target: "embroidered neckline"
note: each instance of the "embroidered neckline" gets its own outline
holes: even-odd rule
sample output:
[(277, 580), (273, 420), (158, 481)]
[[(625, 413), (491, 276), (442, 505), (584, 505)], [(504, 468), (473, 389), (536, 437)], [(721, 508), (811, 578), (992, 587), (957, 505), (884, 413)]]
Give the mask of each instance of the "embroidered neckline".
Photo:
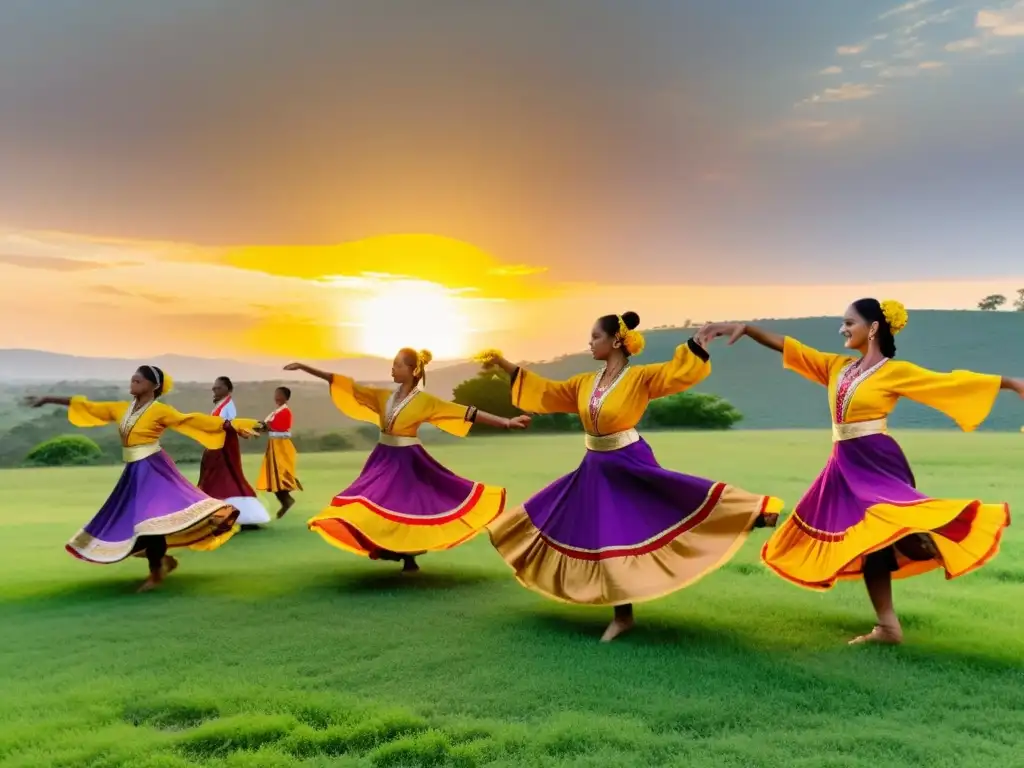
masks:
[(619, 383), (623, 380), (626, 373), (630, 368), (628, 361), (603, 391), (599, 389), (599, 385), (607, 369), (607, 365), (603, 366), (596, 374), (588, 403), (589, 413), (595, 435), (599, 435), (598, 422), (600, 414), (606, 399)]
[(884, 357), (867, 369), (854, 371), (859, 361), (851, 361), (842, 369), (837, 383), (833, 413), (833, 419), (836, 424), (845, 423), (845, 418), (856, 391), (863, 382), (882, 367), (890, 359)]
[(136, 409), (137, 398), (133, 398), (126, 413), (119, 426), (119, 431), (121, 435), (123, 444), (127, 445), (128, 438), (134, 428), (141, 417), (156, 401), (155, 399), (151, 400), (144, 405)]
[(400, 389), (393, 390), (386, 403), (384, 416), (385, 416), (383, 432), (390, 433), (397, 418), (404, 409), (421, 390), (415, 387), (409, 394), (400, 401), (396, 402)]

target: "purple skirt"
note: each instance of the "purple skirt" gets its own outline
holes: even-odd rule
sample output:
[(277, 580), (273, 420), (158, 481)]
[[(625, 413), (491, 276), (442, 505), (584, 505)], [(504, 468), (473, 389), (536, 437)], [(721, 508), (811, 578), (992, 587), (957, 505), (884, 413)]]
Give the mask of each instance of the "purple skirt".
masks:
[(574, 549), (599, 550), (610, 548), (633, 548), (671, 531), (702, 510), (717, 484), (713, 481), (669, 470), (659, 465), (648, 443), (642, 440), (622, 449), (608, 452), (587, 451), (581, 465), (573, 472), (555, 481), (530, 498), (523, 505), (536, 528), (552, 541)]
[(383, 509), (404, 515), (426, 517), (442, 514), (462, 504), (471, 494), (476, 484), (455, 474), (439, 463), (420, 445), (401, 447), (377, 444), (368, 457), (358, 478), (349, 486), (337, 495), (338, 499), (360, 497)]
[(418, 445), (402, 447), (378, 444), (370, 454), (358, 478), (333, 498), (330, 506), (309, 521), (308, 526), (331, 544), (347, 551), (374, 559), (392, 553), (414, 554), (447, 549), (462, 543), (477, 534), (504, 509), (505, 489), (465, 479), (448, 470)]
[(137, 539), (143, 536), (164, 536), (169, 547), (190, 546), (230, 532), (239, 512), (223, 501), (211, 498), (190, 483), (178, 470), (166, 452), (162, 451), (139, 461), (127, 463), (113, 491), (99, 511), (66, 546), (67, 551), (80, 558), (97, 563), (114, 563), (138, 552)]
[(782, 500), (750, 493), (727, 484), (668, 470), (659, 465), (649, 445), (641, 440), (617, 451), (587, 451), (579, 468), (551, 484), (489, 526), (490, 539), (522, 585), (555, 600), (586, 605), (616, 605), (654, 599), (686, 586), (729, 561), (755, 525), (768, 523), (764, 513), (778, 513)]
[(819, 590), (830, 589), (839, 580), (862, 578), (865, 572), (890, 572), (894, 578), (906, 578), (942, 567), (950, 579), (977, 569), (997, 554), (1003, 529), (1010, 524), (1008, 505), (984, 503), (977, 499), (936, 499), (917, 490), (914, 475), (898, 442), (884, 433), (835, 442), (827, 464), (788, 517), (762, 549), (762, 559), (775, 573), (800, 586)]

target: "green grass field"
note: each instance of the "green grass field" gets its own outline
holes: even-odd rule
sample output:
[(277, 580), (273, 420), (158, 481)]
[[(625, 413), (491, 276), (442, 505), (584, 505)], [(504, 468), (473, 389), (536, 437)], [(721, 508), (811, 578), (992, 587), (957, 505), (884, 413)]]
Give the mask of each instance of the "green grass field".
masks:
[[(999, 557), (983, 570), (948, 584), (936, 573), (896, 585), (907, 641), (901, 648), (848, 647), (845, 640), (871, 626), (873, 616), (861, 585), (847, 583), (824, 595), (797, 589), (764, 570), (757, 557), (766, 532), (757, 532), (731, 564), (690, 588), (637, 608), (638, 629), (610, 646), (597, 643), (610, 611), (557, 605), (521, 588), (483, 536), (456, 550), (422, 558), (422, 573), (402, 577), (396, 564), (367, 561), (339, 552), (305, 529), (305, 521), (358, 473), (363, 453), (300, 456), (304, 492), (287, 518), (264, 531), (241, 534), (216, 553), (183, 553), (180, 568), (156, 593), (133, 594), (146, 569), (140, 560), (104, 567), (75, 561), (62, 546), (107, 497), (118, 468), (0, 471), (0, 764), (6, 767), (365, 766), (787, 766), (1002, 766), (1024, 761), (1024, 557), (1020, 532), (1011, 527)], [(823, 431), (653, 434), (649, 439), (663, 464), (784, 497), (791, 506), (820, 469), (829, 449), (829, 434)], [(898, 434), (926, 493), (1010, 501), (1012, 511), (1024, 507), (1020, 478), (1024, 435), (910, 432)], [(507, 485), (512, 504), (578, 463), (583, 450), (580, 437), (476, 438), (432, 451), (450, 468), (469, 477)]]

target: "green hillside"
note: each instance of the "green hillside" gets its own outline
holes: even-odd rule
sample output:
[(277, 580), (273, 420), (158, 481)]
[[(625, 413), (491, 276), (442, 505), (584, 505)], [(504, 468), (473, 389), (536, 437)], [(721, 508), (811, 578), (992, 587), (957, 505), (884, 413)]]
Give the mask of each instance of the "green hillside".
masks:
[[(824, 390), (781, 368), (779, 356), (745, 339), (730, 348), (718, 341), (712, 348), (713, 375), (696, 389), (724, 396), (744, 414), (740, 429), (827, 428), (829, 420)], [(939, 371), (960, 368), (1024, 377), (1024, 313), (963, 311), (914, 311), (907, 329), (898, 337), (898, 357)], [(344, 417), (331, 405), (325, 384), (314, 380), (307, 383), (290, 383), (300, 450), (332, 450), (370, 446), (375, 432)], [(44, 412), (25, 409), (17, 405), (25, 390), (10, 385), (0, 387), (0, 467), (19, 463), (35, 444), (55, 435), (75, 432), (62, 413), (47, 408)], [(825, 350), (842, 351), (838, 317), (763, 321), (763, 325)], [(272, 396), (276, 383), (267, 382), (240, 384), (235, 395), (240, 414), (262, 419), (273, 407)], [(953, 423), (941, 414), (905, 400), (897, 408), (891, 422), (896, 428), (951, 428)], [(672, 329), (647, 332), (647, 348), (638, 362), (655, 362), (670, 359), (676, 345), (690, 335), (690, 330)], [(983, 430), (1016, 431), (1024, 424), (1024, 404), (1007, 394), (1000, 399)], [(432, 370), (428, 389), (447, 398), (455, 386), (479, 371), (473, 363)], [(182, 411), (207, 411), (210, 406), (209, 385), (184, 383), (167, 400)], [(533, 366), (538, 373), (560, 379), (596, 367), (589, 355), (574, 355)], [(76, 382), (67, 382), (35, 390), (41, 394), (85, 394), (94, 398), (124, 398), (122, 388)], [(164, 442), (179, 460), (195, 460), (201, 451), (193, 442), (170, 434)], [(87, 433), (116, 453), (116, 435), (112, 428)], [(320, 444), (316, 438), (329, 433), (342, 434), (347, 444)], [(429, 428), (422, 436), (429, 441), (455, 440)], [(243, 441), (244, 451), (262, 451), (263, 441)], [(581, 323), (581, 339), (585, 337), (586, 323)]]

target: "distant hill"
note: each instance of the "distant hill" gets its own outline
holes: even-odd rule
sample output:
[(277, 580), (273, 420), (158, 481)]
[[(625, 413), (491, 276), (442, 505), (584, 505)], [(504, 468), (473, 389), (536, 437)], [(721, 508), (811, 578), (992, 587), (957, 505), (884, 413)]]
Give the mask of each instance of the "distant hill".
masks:
[[(695, 390), (717, 393), (730, 401), (745, 415), (739, 429), (827, 428), (829, 420), (824, 390), (783, 369), (778, 355), (745, 339), (730, 348), (720, 341), (711, 348), (713, 374)], [(914, 311), (907, 329), (897, 337), (898, 357), (938, 371), (959, 368), (1024, 377), (1024, 313), (964, 311)], [(208, 361), (210, 374), (198, 377), (203, 383), (186, 383), (181, 359), (166, 363), (176, 373), (180, 384), (168, 400), (181, 410), (208, 410), (210, 403), (210, 383), (216, 374), (226, 370), (237, 382), (236, 401), (242, 415), (264, 417), (272, 408), (272, 392), (286, 372), (269, 369), (256, 381), (258, 369), (227, 361)], [(42, 386), (0, 385), (0, 443), (5, 430), (39, 415), (14, 403), (29, 389), (52, 394), (82, 392), (91, 396), (123, 397), (127, 375), (136, 363), (116, 360), (116, 385), (67, 381), (54, 370)], [(351, 430), (355, 425), (332, 407), (324, 383), (304, 377), (287, 383), (292, 390), (297, 430), (320, 434), (340, 430)], [(780, 333), (789, 334), (823, 350), (842, 351), (838, 317), (766, 320), (762, 324)], [(661, 329), (646, 332), (647, 348), (637, 362), (656, 362), (670, 359), (676, 345), (686, 339), (694, 329)], [(904, 400), (892, 417), (893, 426), (907, 428), (951, 428), (952, 422), (939, 413)], [(479, 371), (475, 364), (463, 363), (429, 371), (427, 390), (449, 398), (454, 387)], [(1001, 397), (984, 429), (1017, 431), (1024, 423), (1024, 404), (1008, 395)], [(578, 354), (530, 366), (540, 374), (553, 378), (562, 378), (597, 367), (589, 355)], [(379, 381), (389, 371), (389, 361), (364, 359), (322, 365), (347, 373), (362, 365), (371, 375), (353, 374), (363, 381)], [(587, 328), (581, 324), (581, 341)]]
[[(154, 364), (168, 371), (179, 382), (206, 383), (221, 375), (227, 375), (237, 382), (277, 380), (295, 381), (309, 379), (305, 374), (282, 371), (280, 365), (264, 365), (227, 359), (214, 359), (175, 355), (162, 355), (146, 360), (115, 358), (82, 357), (34, 350), (0, 349), (0, 383), (16, 384), (65, 381), (123, 382), (142, 363)], [(322, 367), (363, 380), (387, 377), (392, 360), (372, 357), (355, 357), (322, 363)]]

